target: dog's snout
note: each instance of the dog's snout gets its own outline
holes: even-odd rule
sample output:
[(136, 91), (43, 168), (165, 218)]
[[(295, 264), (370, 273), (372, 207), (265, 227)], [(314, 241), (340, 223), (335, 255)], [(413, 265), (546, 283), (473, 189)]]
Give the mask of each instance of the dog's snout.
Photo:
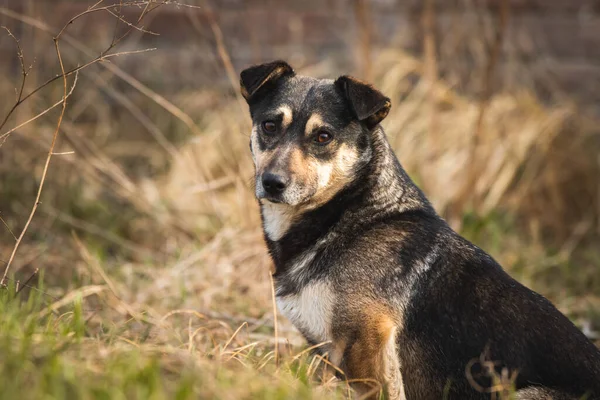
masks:
[(265, 191), (270, 195), (278, 195), (282, 193), (285, 189), (289, 183), (289, 179), (281, 175), (269, 172), (265, 172), (262, 177), (262, 184)]

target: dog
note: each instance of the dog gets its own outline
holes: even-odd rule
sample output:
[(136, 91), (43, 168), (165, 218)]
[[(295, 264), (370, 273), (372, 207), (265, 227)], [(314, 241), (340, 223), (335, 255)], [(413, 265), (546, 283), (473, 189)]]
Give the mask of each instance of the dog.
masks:
[(499, 377), (510, 375), (518, 399), (566, 399), (577, 398), (600, 399), (600, 351), (586, 336), (545, 298), (512, 279), (492, 257), (451, 229), (405, 172), (389, 144), (380, 124), (391, 108), (391, 100), (370, 84), (344, 74), (333, 80), (299, 76), (287, 62), (279, 60), (247, 67), (240, 74), (241, 93), (248, 105), (252, 123), (250, 148), (255, 168), (255, 193), (259, 204), (266, 245), (273, 261), (276, 299), (280, 311), (337, 370), (336, 376), (350, 381), (358, 394), (378, 396), (371, 383), (388, 399), (488, 399), (497, 394)]

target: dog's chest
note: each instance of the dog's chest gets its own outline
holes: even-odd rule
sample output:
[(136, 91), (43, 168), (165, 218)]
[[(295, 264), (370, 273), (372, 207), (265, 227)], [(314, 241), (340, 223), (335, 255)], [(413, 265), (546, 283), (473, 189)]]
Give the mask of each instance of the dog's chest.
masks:
[(323, 342), (331, 339), (331, 328), (333, 315), (334, 297), (330, 284), (325, 281), (312, 282), (302, 288), (298, 293), (277, 297), (277, 302), (280, 312), (293, 323), (295, 327), (312, 340), (316, 342)]

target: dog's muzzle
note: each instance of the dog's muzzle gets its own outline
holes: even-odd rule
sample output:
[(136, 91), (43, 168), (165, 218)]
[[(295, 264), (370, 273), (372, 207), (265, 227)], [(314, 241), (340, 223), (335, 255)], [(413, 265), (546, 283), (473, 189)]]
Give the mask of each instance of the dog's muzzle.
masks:
[(271, 172), (264, 172), (260, 178), (260, 185), (257, 191), (257, 198), (264, 198), (272, 202), (279, 203), (283, 201), (283, 195), (290, 182), (290, 178), (282, 174)]

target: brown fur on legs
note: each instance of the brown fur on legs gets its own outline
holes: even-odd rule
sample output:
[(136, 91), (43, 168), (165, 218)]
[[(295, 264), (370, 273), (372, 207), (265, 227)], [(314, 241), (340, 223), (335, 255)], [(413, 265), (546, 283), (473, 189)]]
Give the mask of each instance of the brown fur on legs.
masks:
[(405, 399), (402, 379), (396, 346), (396, 340), (397, 326), (391, 317), (382, 313), (365, 315), (360, 328), (356, 336), (356, 340), (347, 346), (344, 356), (344, 364), (348, 380), (355, 382), (355, 386), (360, 398), (373, 399), (378, 399), (381, 392), (385, 394), (386, 398), (392, 400)]

